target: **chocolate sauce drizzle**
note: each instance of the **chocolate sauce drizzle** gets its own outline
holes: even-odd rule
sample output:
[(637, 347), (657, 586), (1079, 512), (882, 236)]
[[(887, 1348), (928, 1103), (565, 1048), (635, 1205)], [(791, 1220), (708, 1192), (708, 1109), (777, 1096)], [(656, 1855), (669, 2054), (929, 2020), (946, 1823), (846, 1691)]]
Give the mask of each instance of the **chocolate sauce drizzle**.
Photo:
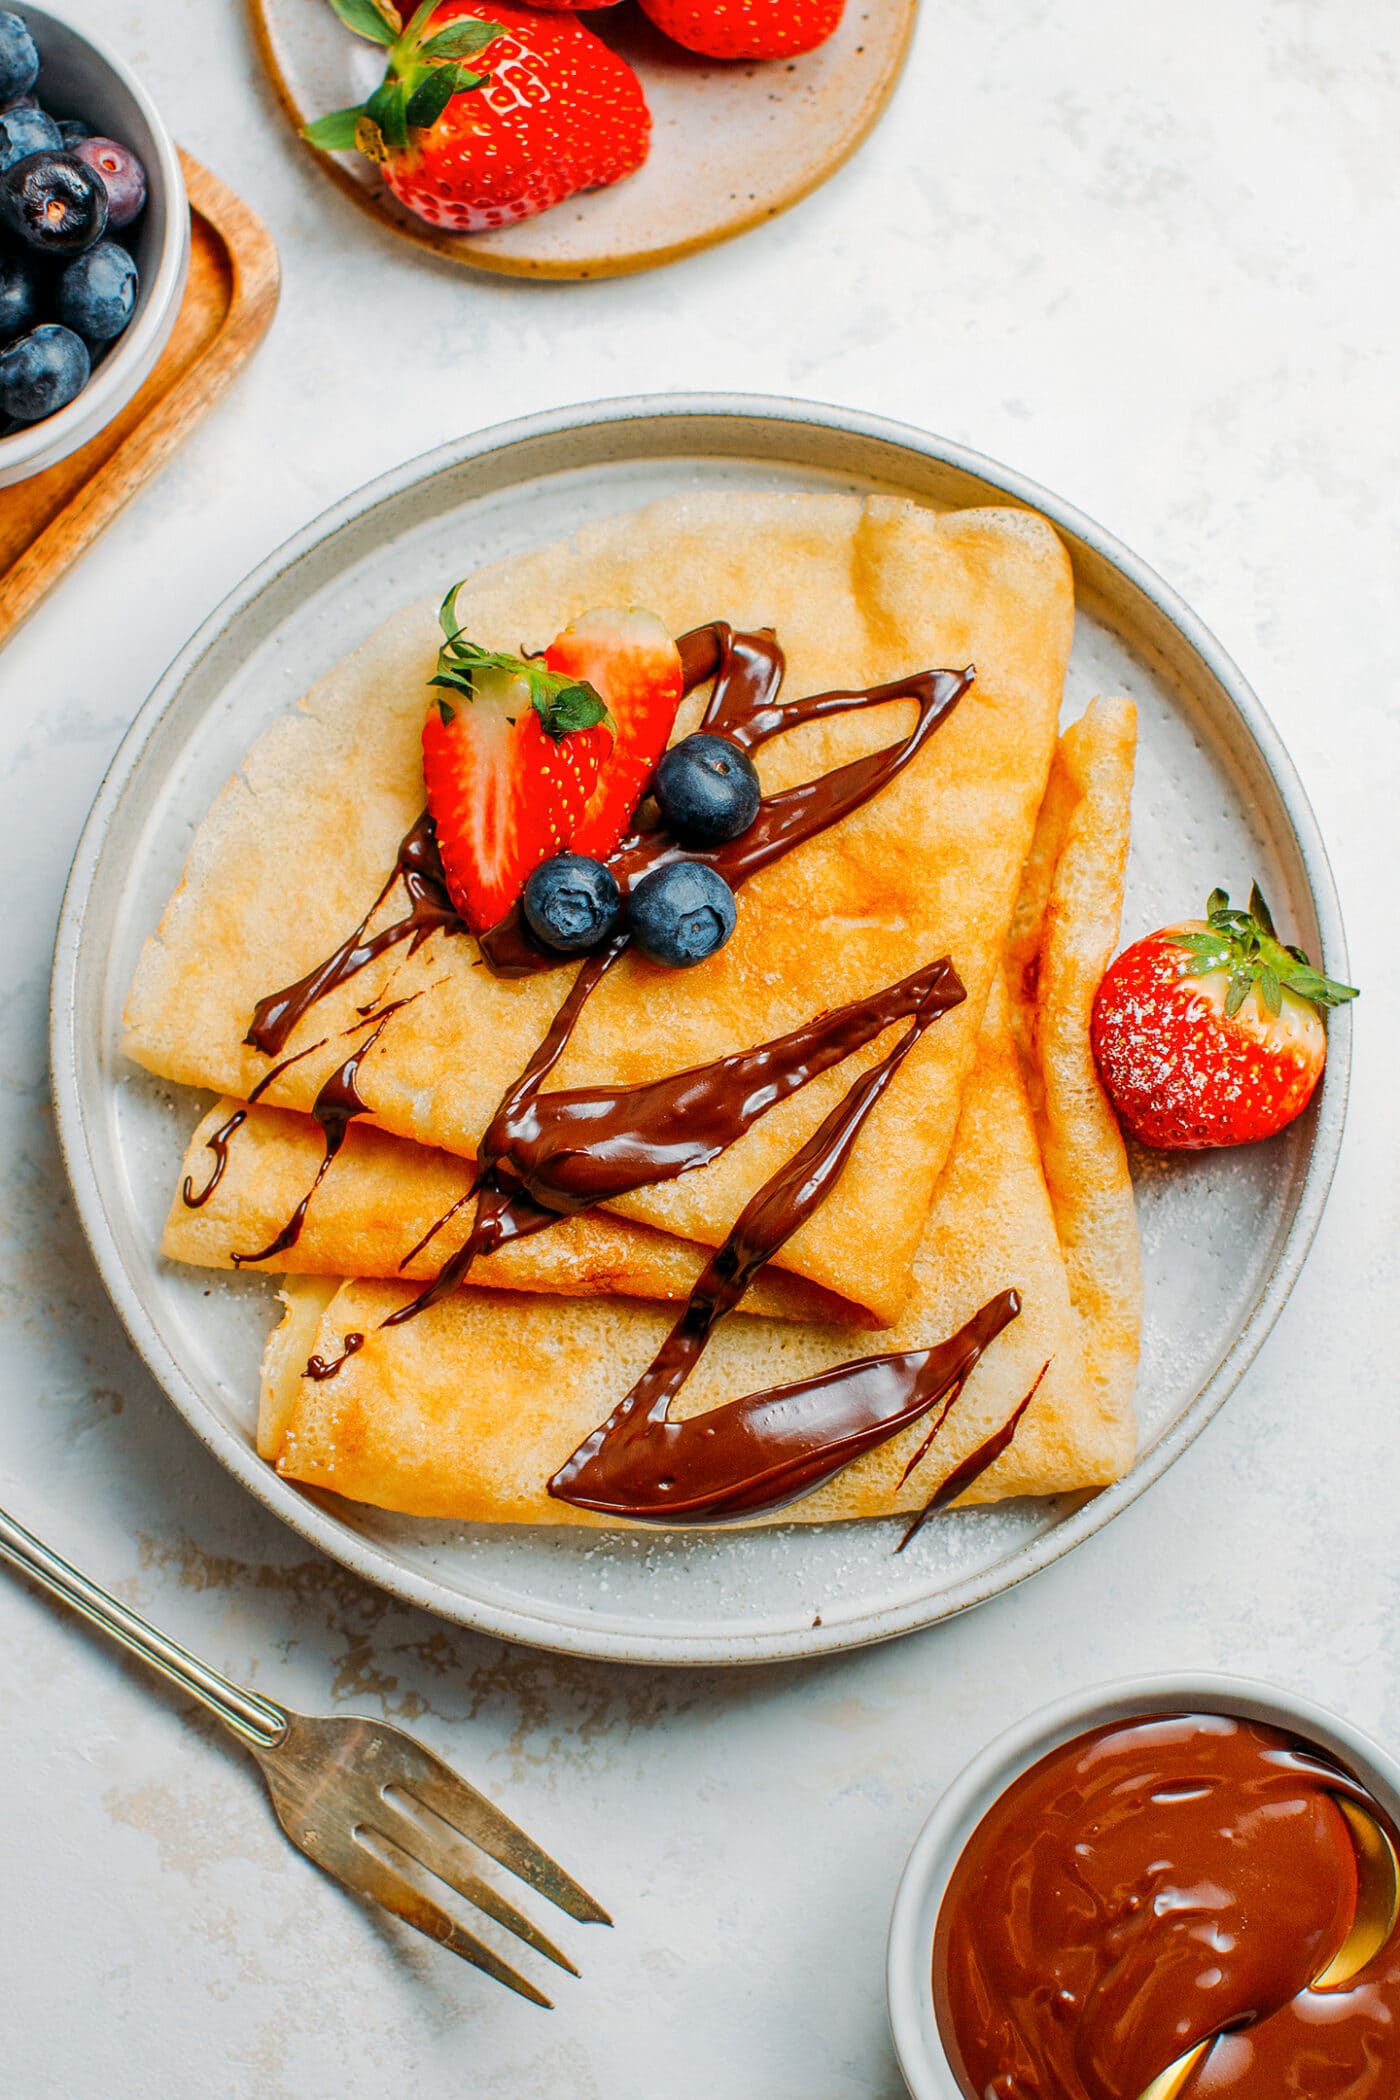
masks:
[[(931, 1517), (953, 1502), (1008, 1449), (1050, 1366), (1048, 1358), (1026, 1394), (1003, 1424), (951, 1470), (919, 1512), (913, 1517), (895, 1549), (895, 1553), (902, 1553)], [(905, 1479), (925, 1455), (961, 1393), (965, 1378), (953, 1390), (943, 1412), (906, 1470)]]
[[(313, 1006), (393, 947), (407, 940), (411, 956), (435, 930), (458, 935), (467, 931), (449, 898), (430, 818), (425, 810), (401, 841), (393, 869), (364, 918), (331, 955), (295, 983), (258, 1001), (245, 1043), (275, 1057)], [(400, 880), (407, 895), (409, 910), (371, 936), (368, 925)]]
[[(351, 1121), (368, 1111), (368, 1105), (358, 1093), (356, 1082), (362, 1062), (379, 1039), (393, 1014), (409, 1001), (400, 1000), (381, 1010), (369, 1035), (324, 1081), (310, 1110), (324, 1137), (324, 1154), (311, 1185), (285, 1225), (268, 1246), (255, 1253), (232, 1253), (234, 1267), (262, 1263), (293, 1246), (300, 1236), (311, 1201), (344, 1142)], [(262, 1085), (276, 1075), (270, 1072)]]
[[(862, 1035), (856, 1017), (847, 1045), (806, 1069), (802, 1036), (819, 1039), (829, 1019), (780, 1042), (640, 1089), (590, 1090), (539, 1098), (540, 1083), (558, 1061), (589, 995), (628, 945), (626, 932), (586, 961), (538, 1050), (498, 1110), (479, 1148), (473, 1233), (424, 1292), (392, 1318), (411, 1318), (455, 1288), (477, 1256), (549, 1225), (556, 1217), (708, 1162), (743, 1132), (755, 1115), (876, 1034), (886, 1021)], [(973, 672), (928, 671), (876, 687), (780, 700), (784, 655), (772, 632), (740, 633), (719, 621), (680, 637), (684, 689), (714, 679), (703, 726), (749, 749), (802, 722), (901, 697), (916, 702), (918, 721), (905, 739), (805, 784), (763, 799), (752, 826), (740, 838), (699, 856), (736, 886), (872, 798), (911, 761), (969, 688)], [(465, 931), (449, 899), (426, 812), (404, 837), (393, 870), (365, 917), (334, 953), (295, 984), (260, 999), (245, 1041), (274, 1055), (317, 1001), (404, 940), (411, 955), (433, 930)], [(483, 959), (499, 975), (514, 976), (561, 967), (565, 959), (536, 947), (517, 908), (480, 941)], [(239, 1264), (267, 1261), (296, 1243), (312, 1200), (344, 1135), (334, 1074), (312, 1107), (328, 1138), (316, 1180), (277, 1237), (261, 1253), (234, 1257)], [(682, 850), (667, 830), (625, 837), (608, 860), (623, 889)], [(408, 898), (408, 912), (370, 935), (371, 921), (401, 879)], [(764, 1059), (789, 1059), (792, 1074), (772, 1093), (778, 1066), (765, 1072)], [(349, 1114), (366, 1112), (357, 1095)]]
[(890, 1433), (884, 1414), (892, 1404), (901, 1423), (927, 1411), (954, 1381), (964, 1382), (987, 1343), (1020, 1309), (1013, 1292), (983, 1309), (955, 1341), (969, 1344), (861, 1360), (788, 1387), (756, 1393), (678, 1424), (668, 1421), (668, 1408), (699, 1361), (719, 1321), (736, 1307), (762, 1267), (820, 1207), (837, 1183), (868, 1116), (921, 1034), (947, 1010), (946, 986), (933, 967), (911, 1027), (892, 1050), (856, 1079), (812, 1136), (754, 1195), (705, 1269), (657, 1356), (605, 1424), (591, 1434), (547, 1485), (551, 1496), (592, 1510), (672, 1521), (714, 1521), (803, 1494), (874, 1441)]
[(187, 1208), (196, 1209), (204, 1206), (214, 1194), (222, 1179), (227, 1165), (228, 1149), (231, 1139), (247, 1118), (247, 1107), (242, 1105), (208, 1137), (204, 1148), (214, 1154), (214, 1164), (205, 1185), (198, 1193), (194, 1193), (192, 1177), (186, 1176), (182, 1185), (182, 1200)]
[[(928, 671), (869, 688), (840, 690), (783, 701), (777, 698), (784, 671), (783, 652), (772, 632), (738, 633), (721, 621), (683, 636), (679, 643), (686, 691), (713, 675), (714, 687), (700, 727), (751, 751), (785, 730), (813, 720), (903, 698), (917, 705), (918, 721), (906, 738), (803, 784), (763, 797), (753, 822), (740, 837), (703, 852), (683, 849), (665, 828), (634, 832), (623, 838), (606, 860), (625, 897), (640, 879), (664, 864), (684, 857), (714, 867), (735, 890), (802, 843), (861, 807), (911, 763), (971, 685), (975, 672)], [(561, 959), (535, 944), (518, 905), (480, 940), (482, 956), (497, 976), (514, 977), (559, 967)]]
[[(590, 996), (629, 944), (625, 931), (583, 964), (538, 1049), (502, 1100), (482, 1140), (472, 1190), (477, 1205), (470, 1236), (423, 1291), (380, 1323), (387, 1328), (415, 1317), (458, 1286), (477, 1257), (578, 1211), (709, 1163), (769, 1109), (905, 1017), (913, 1024), (890, 1052), (856, 1080), (805, 1146), (759, 1190), (708, 1265), (653, 1366), (548, 1484), (551, 1495), (604, 1513), (674, 1522), (741, 1516), (797, 1497), (944, 1400), (937, 1431), (982, 1353), (1021, 1308), (1016, 1291), (1001, 1292), (946, 1342), (926, 1349), (858, 1360), (792, 1385), (752, 1394), (680, 1424), (666, 1414), (721, 1318), (738, 1303), (760, 1268), (822, 1203), (841, 1174), (865, 1119), (922, 1032), (966, 995), (948, 958), (772, 1042), (639, 1087), (542, 1091)], [(797, 724), (887, 701), (914, 701), (918, 720), (905, 738), (798, 786), (766, 796), (746, 833), (694, 858), (715, 867), (734, 888), (870, 800), (916, 757), (970, 686), (974, 672), (928, 671), (882, 685), (781, 700), (784, 655), (772, 632), (740, 633), (716, 622), (680, 638), (685, 689), (715, 680), (701, 727), (749, 751)], [(246, 1042), (275, 1056), (313, 1005), (405, 940), (411, 955), (433, 931), (464, 932), (447, 892), (427, 814), (406, 834), (389, 877), (355, 932), (307, 976), (258, 1002)], [(325, 1082), (312, 1108), (327, 1143), (314, 1183), (270, 1247), (235, 1262), (266, 1261), (292, 1244), (352, 1118), (367, 1109), (354, 1084), (360, 1062), (382, 1032), (388, 1008), (366, 1043)], [(562, 967), (565, 959), (534, 944), (518, 907), (480, 939), (481, 957), (497, 976), (512, 977)], [(667, 830), (634, 830), (607, 859), (624, 895), (648, 872), (684, 854)], [(331, 1378), (364, 1341), (347, 1334), (340, 1357), (310, 1359), (308, 1376)], [(401, 881), (409, 910), (371, 934), (370, 923)], [(1013, 1436), (1028, 1395), (984, 1463)]]
[(708, 1522), (771, 1510), (803, 1495), (961, 1389), (987, 1347), (1020, 1311), (1019, 1293), (1009, 1289), (993, 1298), (949, 1339), (925, 1349), (854, 1360), (794, 1383), (753, 1393), (678, 1423), (668, 1421), (662, 1408), (624, 1414), (628, 1400), (579, 1449), (547, 1486), (555, 1497), (604, 1514), (669, 1523)]
[(197, 1195), (192, 1192), (192, 1178), (186, 1177), (182, 1186), (182, 1199), (187, 1208), (196, 1209), (207, 1203), (221, 1182), (227, 1165), (228, 1149), (233, 1136), (246, 1121), (247, 1107), (255, 1104), (280, 1075), (291, 1066), (324, 1047), (325, 1038), (282, 1060), (268, 1071), (249, 1092), (247, 1104), (239, 1108), (206, 1139), (206, 1149), (215, 1154), (215, 1165), (205, 1186)]
[[(479, 1201), (472, 1232), (425, 1289), (383, 1324), (401, 1324), (458, 1288), (477, 1256), (554, 1224), (561, 1217), (707, 1165), (777, 1104), (904, 1018), (914, 1016), (916, 1025), (887, 1058), (858, 1080), (847, 1101), (876, 1082), (873, 1100), (920, 1033), (967, 996), (947, 957), (925, 966), (891, 987), (828, 1013), (773, 1041), (684, 1072), (628, 1088), (598, 1087), (541, 1094), (540, 1087), (562, 1054), (587, 998), (621, 950), (617, 944), (585, 965), (525, 1072), (506, 1094), (482, 1140), (475, 1185)], [(805, 1176), (822, 1173), (814, 1148), (821, 1139), (830, 1149), (836, 1175), (849, 1153), (828, 1120), (797, 1156)]]
[(341, 1354), (328, 1359), (314, 1353), (307, 1362), (304, 1375), (316, 1382), (323, 1381), (335, 1376), (347, 1360), (364, 1347), (366, 1337), (363, 1332), (353, 1331), (343, 1337)]

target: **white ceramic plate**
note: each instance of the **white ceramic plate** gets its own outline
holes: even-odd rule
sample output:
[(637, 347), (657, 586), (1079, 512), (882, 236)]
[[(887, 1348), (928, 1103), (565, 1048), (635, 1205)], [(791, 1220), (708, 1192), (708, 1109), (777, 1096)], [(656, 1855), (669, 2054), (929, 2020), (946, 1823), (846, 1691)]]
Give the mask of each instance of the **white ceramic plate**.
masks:
[(1080, 606), (1066, 702), (1071, 716), (1098, 690), (1128, 690), (1140, 705), (1141, 750), (1124, 934), (1130, 937), (1196, 908), (1216, 881), (1241, 898), (1257, 874), (1290, 936), (1345, 977), (1345, 943), (1330, 869), (1304, 794), (1266, 714), (1216, 642), (1146, 567), (1059, 499), (975, 454), (911, 430), (832, 408), (778, 400), (704, 396), (621, 400), (553, 413), (462, 439), (375, 482), (307, 528), (245, 581), (192, 639), (134, 722), (100, 792), (78, 849), (60, 923), (53, 979), (53, 1080), (60, 1135), (79, 1210), (105, 1281), (138, 1349), (185, 1419), (237, 1477), (299, 1532), (363, 1575), (442, 1615), (519, 1641), (600, 1657), (679, 1663), (750, 1662), (852, 1647), (935, 1622), (1009, 1587), (1099, 1528), (1163, 1472), (1218, 1407), (1258, 1349), (1296, 1276), (1321, 1213), (1341, 1136), (1351, 1045), (1346, 1010), (1333, 1019), (1328, 1077), (1313, 1108), (1279, 1140), (1239, 1152), (1144, 1161), (1137, 1176), (1148, 1293), (1139, 1402), (1143, 1453), (1129, 1478), (1095, 1497), (1010, 1504), (941, 1518), (897, 1558), (894, 1522), (694, 1534), (476, 1528), (393, 1517), (282, 1483), (253, 1452), (258, 1357), (273, 1310), (273, 1284), (261, 1277), (219, 1279), (163, 1263), (156, 1248), (182, 1145), (204, 1103), (126, 1064), (118, 1050), (120, 1011), (139, 949), (178, 877), (194, 825), (255, 736), (388, 614), (446, 577), (668, 492), (719, 486), (893, 490), (939, 506), (1011, 501), (1036, 507), (1056, 524), (1074, 555)]

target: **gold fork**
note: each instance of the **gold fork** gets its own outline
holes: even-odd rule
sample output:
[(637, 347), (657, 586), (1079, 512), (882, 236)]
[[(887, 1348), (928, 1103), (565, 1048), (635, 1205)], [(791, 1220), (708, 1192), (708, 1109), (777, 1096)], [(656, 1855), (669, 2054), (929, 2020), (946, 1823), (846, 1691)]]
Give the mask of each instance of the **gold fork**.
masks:
[(578, 1922), (611, 1924), (608, 1914), (535, 1843), (491, 1802), (410, 1735), (384, 1723), (360, 1717), (325, 1719), (301, 1716), (232, 1683), (105, 1593), (0, 1509), (0, 1553), (209, 1709), (252, 1752), (262, 1771), (281, 1827), (294, 1844), (342, 1885), (375, 1902), (521, 1996), (547, 2009), (552, 2001), (424, 1893), (401, 1869), (400, 1860), (422, 1868), (532, 1949), (576, 1976), (574, 1962), (475, 1869), (466, 1839)]

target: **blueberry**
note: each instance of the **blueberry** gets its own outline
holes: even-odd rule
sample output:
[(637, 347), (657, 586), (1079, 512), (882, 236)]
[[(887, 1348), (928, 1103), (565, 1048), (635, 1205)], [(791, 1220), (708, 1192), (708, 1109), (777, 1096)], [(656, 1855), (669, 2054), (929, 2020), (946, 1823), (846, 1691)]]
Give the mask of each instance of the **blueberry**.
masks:
[(41, 281), (35, 259), (16, 254), (8, 257), (0, 255), (0, 348), (34, 327), (39, 317), (42, 301)]
[(0, 116), (0, 173), (33, 154), (55, 150), (62, 146), (62, 138), (59, 126), (48, 114), (36, 107), (17, 107)]
[(63, 326), (47, 323), (15, 341), (0, 354), (0, 411), (22, 423), (32, 423), (53, 414), (73, 400), (86, 384), (91, 370), (89, 354), (81, 338)]
[(720, 874), (701, 862), (679, 861), (665, 864), (639, 881), (629, 897), (629, 921), (635, 945), (652, 961), (674, 967), (690, 967), (718, 951), (733, 934), (737, 915), (734, 894)]
[(564, 852), (543, 862), (531, 875), (523, 893), (522, 908), (527, 924), (540, 942), (549, 948), (567, 953), (583, 952), (600, 944), (613, 929), (621, 914), (621, 894), (614, 876), (599, 860)]
[(60, 119), (59, 126), (63, 148), (67, 151), (73, 151), (78, 144), (93, 137), (92, 127), (80, 119)]
[(55, 257), (77, 255), (94, 244), (107, 229), (108, 197), (101, 179), (73, 155), (52, 151), (33, 154), (0, 173), (0, 220), (32, 250)]
[(119, 231), (131, 224), (143, 210), (147, 197), (147, 177), (142, 162), (127, 147), (106, 137), (89, 135), (73, 149), (77, 157), (95, 172), (107, 190), (109, 206), (109, 226)]
[(9, 10), (0, 10), (0, 100), (8, 101), (28, 93), (34, 86), (39, 74), (40, 62), (37, 47), (27, 26), (19, 15)]
[(762, 796), (756, 769), (745, 753), (725, 738), (701, 733), (687, 737), (664, 754), (654, 776), (653, 791), (667, 824), (681, 843), (696, 847), (714, 846), (738, 836), (752, 825)]
[(134, 312), (139, 284), (137, 266), (128, 251), (116, 241), (102, 240), (65, 267), (58, 281), (57, 318), (90, 343), (111, 341), (125, 330)]

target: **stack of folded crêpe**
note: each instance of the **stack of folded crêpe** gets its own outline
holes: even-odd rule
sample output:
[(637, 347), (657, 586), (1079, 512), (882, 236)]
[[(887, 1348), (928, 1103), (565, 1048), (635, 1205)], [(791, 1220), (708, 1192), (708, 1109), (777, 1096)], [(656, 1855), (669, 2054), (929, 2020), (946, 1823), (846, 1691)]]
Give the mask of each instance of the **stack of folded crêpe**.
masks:
[[(722, 1325), (671, 1410), (677, 1419), (874, 1352), (914, 1351), (949, 1336), (999, 1292), (1015, 1289), (1022, 1309), (978, 1362), (937, 1438), (905, 1478), (928, 1424), (916, 1421), (777, 1514), (785, 1523), (913, 1512), (1035, 1392), (1011, 1443), (969, 1492), (978, 1501), (1102, 1486), (1131, 1464), (1141, 1291), (1134, 1203), (1122, 1142), (1095, 1075), (1087, 1036), (1092, 995), (1118, 937), (1136, 734), (1132, 702), (1100, 697), (1060, 735), (1058, 725), (1074, 612), (1070, 562), (1043, 520), (1008, 508), (937, 514), (892, 497), (724, 492), (669, 499), (478, 573), (457, 600), (462, 629), (487, 647), (533, 651), (592, 606), (646, 605), (677, 635), (712, 621), (777, 631), (791, 695), (878, 684), (929, 668), (976, 666), (973, 685), (916, 758), (871, 800), (748, 882), (730, 944), (696, 968), (666, 971), (628, 951), (591, 995), (550, 1086), (633, 1085), (763, 1043), (950, 955), (968, 996), (922, 1036), (867, 1120), (838, 1183)], [(245, 1041), (257, 1001), (315, 968), (367, 914), (423, 804), (421, 737), (445, 577), (430, 576), (423, 600), (389, 621), (260, 738), (199, 827), (182, 881), (142, 957), (127, 1009), (127, 1052), (154, 1074), (220, 1095), (191, 1137), (183, 1185), (201, 1203), (175, 1191), (163, 1248), (171, 1260), (223, 1269), (279, 1238), (324, 1155), (312, 1104), (373, 1017), (394, 1006), (354, 1075), (361, 1114), (310, 1201), (299, 1238), (261, 1265), (284, 1276), (285, 1317), (266, 1345), (258, 1448), (284, 1476), (397, 1511), (469, 1521), (600, 1522), (546, 1492), (546, 1483), (647, 1368), (701, 1270), (749, 1200), (903, 1031), (903, 1023), (774, 1107), (710, 1164), (573, 1216), (478, 1260), (468, 1282), (414, 1319), (384, 1327), (467, 1234), (474, 1152), (495, 1109), (545, 1034), (578, 965), (510, 979), (493, 975), (461, 931), (393, 945), (308, 1010), (284, 1048), (293, 1059), (213, 1151), (274, 1060)], [(907, 734), (912, 703), (894, 700), (802, 723), (754, 754), (766, 794), (810, 778)], [(684, 701), (675, 734), (695, 728), (704, 689)], [(390, 893), (369, 929), (404, 909)]]

